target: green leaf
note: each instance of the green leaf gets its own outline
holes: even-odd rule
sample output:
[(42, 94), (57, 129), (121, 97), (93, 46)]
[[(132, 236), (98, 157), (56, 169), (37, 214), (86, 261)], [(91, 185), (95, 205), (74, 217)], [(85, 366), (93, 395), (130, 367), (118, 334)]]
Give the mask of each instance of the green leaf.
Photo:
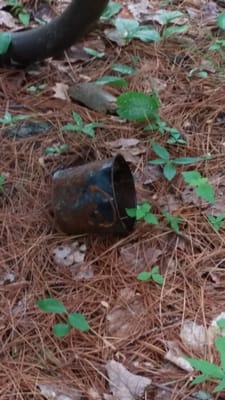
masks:
[(225, 376), (220, 383), (218, 384), (220, 385), (218, 385), (214, 388), (213, 393), (216, 393), (223, 390), (225, 387)]
[(110, 1), (100, 18), (102, 21), (106, 21), (110, 19), (120, 11), (121, 7), (121, 5), (113, 1)]
[(72, 112), (72, 116), (74, 120), (80, 128), (81, 127), (83, 126), (83, 121), (81, 117), (78, 113), (74, 112)]
[(215, 202), (215, 199), (214, 190), (211, 184), (207, 183), (201, 183), (196, 189), (196, 193), (205, 200), (212, 204), (216, 203)]
[(183, 177), (185, 182), (193, 186), (198, 186), (201, 181), (202, 177), (200, 173), (197, 171), (184, 171), (186, 172), (182, 172)]
[(208, 77), (208, 72), (204, 71), (200, 71), (196, 73), (196, 76), (200, 78), (203, 78), (204, 79)]
[(225, 30), (225, 12), (223, 12), (219, 14), (217, 18), (217, 23), (220, 29)]
[(179, 223), (182, 222), (182, 218), (175, 216), (171, 215), (170, 213), (165, 210), (163, 210), (163, 214), (167, 221), (170, 225), (173, 230), (178, 234), (179, 232)]
[(215, 340), (215, 345), (217, 350), (220, 355), (221, 362), (221, 366), (224, 372), (224, 377), (225, 375), (225, 337), (217, 337)]
[(100, 52), (93, 49), (84, 47), (83, 49), (88, 55), (98, 58), (103, 58), (105, 54), (104, 52)]
[(59, 314), (66, 313), (67, 311), (63, 303), (57, 299), (53, 298), (47, 298), (39, 300), (37, 302), (38, 307), (43, 311), (51, 313)]
[(125, 210), (128, 216), (132, 218), (136, 218), (136, 208), (126, 208)]
[(169, 162), (165, 164), (163, 168), (163, 174), (167, 180), (171, 181), (174, 178), (176, 174), (176, 169), (174, 164), (172, 163), (174, 162)]
[(164, 161), (169, 161), (170, 159), (170, 155), (166, 148), (160, 145), (156, 142), (152, 140), (151, 141), (151, 145), (154, 152)]
[(186, 25), (182, 25), (184, 26), (172, 26), (168, 27), (163, 30), (163, 35), (162, 33), (163, 38), (165, 38), (175, 34), (182, 33), (186, 32), (188, 30), (188, 26)]
[(55, 335), (55, 336), (59, 337), (63, 337), (67, 335), (68, 334), (70, 330), (70, 326), (68, 324), (62, 323), (58, 323), (53, 326), (53, 332)]
[(152, 275), (151, 271), (147, 272), (146, 270), (146, 272), (142, 272), (137, 275), (137, 279), (141, 281), (147, 281), (151, 279)]
[(134, 35), (139, 27), (139, 23), (134, 19), (118, 18), (117, 18), (114, 23), (115, 26), (118, 31), (119, 31), (121, 38), (126, 39), (131, 39), (135, 36)]
[(215, 379), (223, 379), (224, 377), (224, 373), (222, 369), (218, 366), (205, 360), (200, 360), (187, 357), (184, 358), (190, 363), (192, 367), (199, 371), (203, 374)]
[(201, 156), (203, 157), (181, 157), (173, 159), (173, 162), (176, 164), (182, 164), (182, 165), (195, 163), (197, 162), (204, 161), (206, 159), (205, 156)]
[(110, 85), (118, 87), (123, 88), (127, 86), (127, 82), (124, 78), (113, 76), (104, 76), (100, 78), (96, 81), (97, 86), (98, 85)]
[(157, 273), (153, 273), (155, 274), (152, 273), (152, 278), (153, 281), (161, 286), (163, 285), (164, 281), (164, 280), (163, 276)]
[(167, 163), (167, 161), (165, 161), (162, 159), (156, 159), (154, 160), (148, 161), (149, 164), (154, 165), (162, 165)]
[(209, 376), (207, 375), (200, 375), (196, 377), (191, 383), (192, 384), (197, 384), (202, 383), (208, 380), (209, 380)]
[(66, 131), (77, 132), (81, 132), (83, 128), (83, 126), (81, 126), (69, 123), (69, 124), (64, 125), (61, 129), (61, 131)]
[(225, 328), (225, 319), (222, 318), (216, 322), (218, 327), (223, 328)]
[(4, 32), (0, 32), (0, 55), (2, 55), (6, 53), (9, 48), (10, 44), (11, 44), (12, 36), (10, 33)]
[(156, 216), (152, 213), (147, 213), (144, 217), (144, 221), (149, 224), (152, 224), (157, 225), (159, 222)]
[(71, 326), (79, 330), (84, 331), (89, 331), (89, 325), (86, 319), (82, 314), (78, 313), (71, 313), (73, 314), (68, 314), (68, 319)]
[(163, 25), (167, 24), (173, 20), (180, 17), (184, 16), (184, 13), (183, 13), (179, 11), (175, 11), (163, 10), (164, 9), (160, 10), (160, 21)]
[(151, 42), (156, 42), (160, 41), (160, 35), (157, 30), (146, 26), (140, 26), (137, 30), (133, 35), (133, 38), (137, 38), (146, 43)]
[(139, 220), (143, 218), (146, 214), (147, 213), (150, 211), (151, 207), (152, 206), (148, 203), (142, 203), (144, 204), (137, 205), (136, 210), (136, 219)]
[(131, 75), (135, 73), (137, 71), (132, 67), (127, 65), (121, 64), (115, 64), (112, 66), (112, 70), (120, 73), (123, 74)]
[(19, 21), (25, 26), (28, 26), (30, 21), (30, 16), (28, 12), (24, 10), (23, 10), (19, 12), (18, 17)]
[(159, 101), (156, 95), (150, 95), (140, 92), (128, 92), (123, 94), (118, 97), (117, 102), (118, 107), (117, 112), (119, 116), (129, 121), (143, 122), (152, 117), (154, 118), (157, 115), (159, 106)]

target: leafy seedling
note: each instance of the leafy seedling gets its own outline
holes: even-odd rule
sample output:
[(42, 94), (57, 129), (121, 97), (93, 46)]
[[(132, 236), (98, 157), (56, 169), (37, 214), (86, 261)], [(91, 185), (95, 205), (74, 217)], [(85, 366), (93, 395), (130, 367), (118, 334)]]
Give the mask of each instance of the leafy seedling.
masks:
[(115, 64), (112, 66), (112, 70), (121, 74), (128, 75), (132, 75), (136, 72), (135, 68), (132, 67), (128, 65), (122, 64)]
[(220, 228), (225, 226), (225, 214), (219, 214), (221, 215), (213, 216), (208, 215), (208, 219), (212, 225), (215, 231), (218, 232)]
[(175, 177), (177, 171), (176, 170), (175, 164), (183, 165), (187, 164), (191, 164), (202, 161), (208, 159), (208, 156), (194, 157), (181, 157), (173, 159), (172, 160), (170, 154), (166, 148), (160, 145), (154, 141), (152, 139), (151, 144), (153, 150), (160, 158), (158, 159), (149, 161), (149, 164), (157, 165), (161, 165), (163, 169), (163, 173), (166, 179), (170, 181), (171, 180)]
[(187, 25), (183, 25), (181, 26), (170, 26), (163, 29), (162, 37), (165, 38), (166, 38), (170, 36), (175, 35), (182, 33), (184, 33), (188, 30), (188, 26)]
[(83, 120), (79, 114), (75, 112), (72, 112), (72, 114), (73, 118), (76, 123), (77, 124), (72, 124), (72, 123), (64, 125), (61, 129), (63, 131), (80, 132), (84, 134), (93, 138), (95, 135), (95, 128), (100, 127), (104, 126), (103, 125), (102, 123), (95, 122), (87, 124), (84, 124)]
[(140, 92), (127, 92), (120, 95), (117, 99), (117, 107), (118, 105), (117, 111), (118, 115), (122, 118), (129, 121), (144, 122), (150, 118), (154, 119), (158, 116), (159, 102), (159, 98), (155, 95), (150, 95)]
[(221, 382), (214, 388), (213, 393), (219, 392), (225, 388), (225, 337), (216, 337), (215, 342), (216, 348), (220, 356), (220, 366), (205, 360), (185, 357), (185, 358), (191, 365), (195, 369), (202, 374), (198, 376), (192, 381), (192, 384), (198, 384), (206, 381), (215, 380)]
[(4, 175), (0, 174), (0, 193), (2, 193), (4, 189), (5, 178)]
[(104, 57), (105, 53), (103, 52), (99, 52), (93, 49), (84, 47), (83, 50), (84, 48), (84, 50), (87, 54), (96, 58), (100, 58), (99, 59)]
[(215, 202), (215, 198), (214, 189), (207, 178), (202, 176), (199, 171), (188, 171), (182, 173), (185, 182), (187, 183), (194, 188), (197, 195), (208, 202), (212, 204), (216, 203)]
[(121, 88), (123, 88), (127, 86), (127, 82), (124, 78), (120, 77), (112, 76), (104, 76), (100, 78), (96, 81), (97, 86), (98, 85), (110, 85), (115, 86)]
[(164, 210), (162, 212), (166, 220), (170, 225), (172, 230), (178, 234), (179, 232), (179, 224), (184, 220), (180, 217), (171, 215), (168, 211)]
[(58, 337), (63, 337), (67, 335), (72, 327), (73, 327), (81, 331), (89, 331), (89, 325), (87, 321), (83, 315), (79, 313), (68, 313), (63, 303), (55, 298), (46, 298), (37, 301), (37, 306), (44, 312), (63, 315), (67, 319), (67, 323), (58, 323), (53, 326), (53, 333)]
[(12, 37), (10, 33), (5, 32), (1, 32), (0, 35), (0, 55), (2, 55), (6, 53), (11, 43)]
[(107, 21), (111, 19), (113, 17), (120, 11), (121, 7), (121, 5), (116, 2), (112, 1), (110, 1), (104, 11), (100, 18), (103, 21)]
[(186, 140), (183, 138), (181, 134), (177, 129), (169, 127), (165, 121), (163, 121), (159, 118), (157, 118), (155, 122), (146, 126), (144, 130), (157, 131), (161, 133), (161, 134), (168, 133), (169, 133), (170, 136), (168, 140), (167, 141), (168, 144), (186, 144)]
[(50, 147), (45, 148), (44, 151), (46, 155), (52, 154), (56, 155), (60, 155), (65, 152), (69, 149), (69, 145), (67, 144), (62, 144), (60, 145), (54, 145)]
[(34, 85), (33, 85), (27, 88), (27, 90), (29, 93), (33, 93), (41, 91), (45, 89), (47, 85), (43, 83), (44, 84)]
[(25, 26), (29, 25), (30, 19), (30, 15), (26, 9), (25, 8), (22, 2), (15, 0), (7, 0), (7, 4), (11, 6), (12, 6), (12, 13), (18, 18), (21, 23)]
[(138, 21), (137, 21), (133, 19), (129, 19), (117, 18), (114, 22), (114, 24), (119, 34), (120, 38), (126, 41), (129, 41), (133, 39), (138, 39), (146, 43), (149, 42), (157, 42), (160, 40), (160, 36), (157, 30), (147, 26), (141, 26)]
[(153, 281), (161, 286), (162, 286), (164, 282), (164, 278), (163, 277), (159, 272), (159, 268), (158, 266), (154, 266), (151, 270), (152, 271), (145, 271), (138, 274), (137, 279), (141, 281), (146, 281), (153, 280)]
[(136, 208), (132, 208), (126, 209), (126, 212), (129, 217), (134, 218), (137, 220), (144, 220), (146, 223), (151, 224), (158, 224), (158, 220), (156, 216), (152, 213), (150, 212), (152, 207), (148, 202), (144, 202), (144, 203), (137, 205), (137, 207)]
[(12, 116), (9, 112), (5, 112), (5, 114), (3, 118), (0, 118), (0, 123), (7, 125), (8, 125), (12, 126), (15, 122), (23, 120), (29, 117), (26, 115), (22, 115)]

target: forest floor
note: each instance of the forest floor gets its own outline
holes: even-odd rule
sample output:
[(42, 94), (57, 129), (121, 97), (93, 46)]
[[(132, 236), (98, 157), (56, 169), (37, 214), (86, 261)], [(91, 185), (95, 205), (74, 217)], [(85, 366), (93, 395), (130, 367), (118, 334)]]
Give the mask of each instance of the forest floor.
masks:
[[(133, 39), (125, 46), (120, 46), (106, 38), (104, 31), (110, 24), (100, 22), (96, 30), (85, 37), (79, 45), (58, 60), (49, 60), (25, 69), (2, 68), (0, 72), (0, 118), (7, 112), (12, 116), (29, 115), (27, 119), (10, 124), (2, 123), (0, 170), (3, 180), (0, 197), (1, 244), (0, 253), (0, 344), (1, 348), (0, 399), (109, 399), (130, 400), (140, 395), (139, 389), (130, 389), (130, 394), (119, 392), (110, 398), (111, 375), (106, 373), (112, 359), (137, 376), (151, 380), (142, 397), (146, 399), (171, 400), (205, 398), (225, 399), (225, 392), (210, 396), (217, 382), (209, 379), (201, 385), (191, 385), (191, 380), (199, 374), (183, 361), (183, 356), (205, 359), (218, 364), (219, 360), (214, 344), (207, 342), (207, 329), (215, 318), (225, 311), (225, 246), (223, 216), (225, 212), (225, 78), (224, 71), (225, 53), (222, 46), (211, 52), (208, 47), (218, 39), (223, 39), (224, 33), (217, 27), (216, 15), (224, 9), (214, 2), (194, 1), (161, 2), (156, 0), (151, 3), (154, 14), (158, 9), (177, 10), (185, 13), (188, 30), (153, 43), (146, 43)], [(80, 237), (70, 236), (59, 231), (55, 225), (51, 210), (51, 178), (53, 170), (83, 162), (110, 157), (116, 153), (122, 152), (128, 161), (135, 178), (138, 202), (147, 201), (160, 222), (154, 225), (139, 221), (131, 234), (124, 238), (89, 235)], [(75, 83), (95, 80), (105, 75), (112, 75), (113, 64), (124, 64), (135, 67), (137, 73), (125, 77), (128, 83), (126, 88), (106, 86), (107, 90), (115, 96), (127, 91), (151, 93), (154, 88), (160, 99), (160, 118), (183, 135), (184, 143), (168, 144), (169, 133), (144, 130), (145, 124), (123, 121), (118, 116), (94, 111), (71, 100), (65, 93), (65, 89)], [(41, 311), (37, 306), (37, 300), (50, 297), (60, 300), (70, 312), (82, 313), (89, 323), (90, 331), (85, 333), (73, 328), (65, 338), (57, 338), (52, 331), (54, 323), (62, 321), (63, 317)], [(160, 166), (152, 167), (147, 161), (157, 158), (150, 144), (150, 139), (165, 147), (172, 157), (197, 157), (211, 154), (213, 158), (198, 163), (176, 165), (177, 173), (172, 180), (166, 179)], [(215, 192), (215, 201), (212, 205), (198, 197), (194, 189), (184, 182), (182, 172), (196, 170), (206, 177)], [(64, 125), (72, 122), (72, 111), (77, 112), (86, 123), (101, 122), (104, 126), (97, 128), (94, 138), (78, 132), (61, 131)], [(48, 130), (19, 138), (12, 127), (29, 124), (34, 119), (47, 124)], [(150, 270), (157, 265), (163, 278), (163, 286), (151, 280), (144, 282), (137, 279), (137, 273)], [(161, 214), (165, 208), (171, 215), (182, 218), (177, 234)], [(101, 58), (86, 56), (82, 46), (104, 52), (105, 56)], [(67, 143), (68, 149), (58, 154), (46, 154), (46, 149), (59, 146)], [(222, 217), (221, 228), (216, 230), (208, 219), (209, 215)], [(135, 18), (124, 4), (119, 17)], [(122, 148), (118, 142), (121, 138), (125, 139)], [(152, 23), (159, 31), (162, 27), (156, 23)], [(137, 139), (134, 146), (129, 139)]]

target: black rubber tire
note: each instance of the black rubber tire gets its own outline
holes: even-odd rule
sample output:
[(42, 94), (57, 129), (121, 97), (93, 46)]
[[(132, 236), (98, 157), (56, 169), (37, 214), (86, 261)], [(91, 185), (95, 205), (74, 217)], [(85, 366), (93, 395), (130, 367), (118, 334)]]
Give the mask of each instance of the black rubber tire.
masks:
[(61, 16), (57, 17), (49, 23), (40, 27), (12, 33), (12, 38), (10, 46), (8, 50), (4, 55), (0, 55), (0, 64), (5, 65), (20, 64), (25, 65), (51, 57), (58, 55), (72, 45), (84, 35), (98, 19), (106, 6), (109, 0), (72, 0), (71, 4), (66, 9)]

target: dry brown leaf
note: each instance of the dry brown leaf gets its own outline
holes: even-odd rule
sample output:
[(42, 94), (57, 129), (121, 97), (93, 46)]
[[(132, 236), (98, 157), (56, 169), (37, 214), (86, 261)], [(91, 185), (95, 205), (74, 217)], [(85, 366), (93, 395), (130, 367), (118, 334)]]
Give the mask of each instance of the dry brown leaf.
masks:
[(56, 82), (55, 86), (52, 88), (54, 92), (54, 93), (53, 97), (56, 98), (63, 100), (69, 100), (68, 91), (68, 85), (61, 82)]
[(13, 18), (11, 14), (3, 10), (1, 10), (0, 13), (0, 25), (1, 27), (5, 27), (10, 29), (14, 29), (18, 28), (18, 24), (17, 24), (15, 19)]
[(137, 296), (132, 300), (126, 301), (126, 304), (121, 304), (121, 303), (117, 305), (108, 313), (106, 318), (108, 322), (108, 327), (109, 335), (120, 339), (128, 337), (131, 333), (133, 334), (135, 326), (137, 325), (137, 319), (141, 312), (143, 308), (143, 304), (141, 300)]
[(38, 387), (39, 388), (41, 393), (44, 397), (47, 400), (80, 400), (82, 395), (80, 391), (74, 389), (68, 388), (64, 388), (58, 385), (52, 384), (39, 384)]
[(140, 0), (140, 1), (133, 3), (130, 2), (127, 7), (128, 7), (128, 9), (132, 15), (134, 19), (138, 20), (139, 22), (143, 22), (147, 19), (144, 19), (149, 16), (150, 6), (151, 6), (149, 0)]
[(151, 384), (151, 379), (134, 374), (128, 371), (121, 363), (112, 360), (106, 363), (106, 368), (109, 378), (109, 383), (110, 391), (112, 392), (114, 400), (136, 400), (141, 398), (144, 394), (145, 389)]
[(112, 155), (118, 154), (118, 150), (119, 152), (125, 159), (128, 162), (135, 164), (139, 161), (139, 157), (137, 157), (146, 152), (146, 148), (144, 146), (140, 145), (140, 141), (138, 139), (132, 138), (127, 139), (125, 138), (120, 138), (120, 139), (106, 143), (112, 150)]
[(130, 245), (125, 246), (121, 249), (120, 253), (123, 260), (131, 271), (137, 273), (143, 271), (147, 267), (149, 268), (155, 264), (163, 252), (159, 249), (153, 248), (147, 243), (149, 242), (141, 244), (137, 243)]
[(203, 355), (205, 350), (205, 346), (214, 344), (213, 343), (210, 337), (208, 337), (207, 330), (203, 325), (200, 325), (190, 320), (185, 320), (182, 325), (181, 327), (180, 336), (184, 344), (191, 349), (200, 351)]
[(182, 369), (188, 372), (192, 372), (194, 370), (188, 361), (184, 359), (184, 355), (176, 342), (172, 341), (168, 341), (166, 342), (167, 344), (169, 349), (166, 354), (164, 358), (177, 366)]

